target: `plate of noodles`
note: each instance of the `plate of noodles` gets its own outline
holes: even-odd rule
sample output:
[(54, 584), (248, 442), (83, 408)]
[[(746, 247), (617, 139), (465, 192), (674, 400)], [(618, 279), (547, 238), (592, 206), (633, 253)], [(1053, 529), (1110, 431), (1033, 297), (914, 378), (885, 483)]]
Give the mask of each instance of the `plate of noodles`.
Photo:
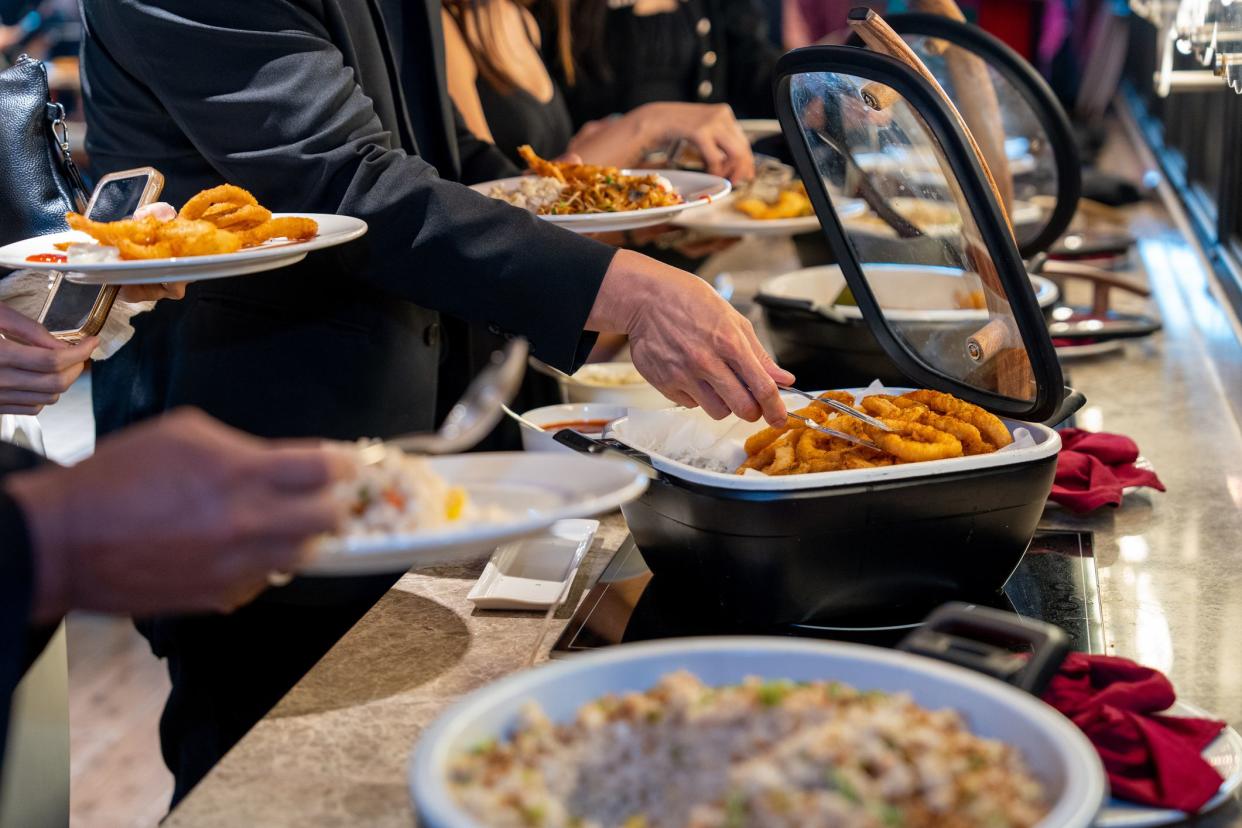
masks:
[(433, 457), (413, 456), (389, 447), (380, 462), (360, 466), (352, 478), (338, 483), (333, 495), (342, 503), (348, 516), (340, 534), (321, 537), (314, 545), (312, 558), (300, 571), (307, 575), (341, 576), (403, 571), (415, 566), (424, 567), (464, 563), (484, 557), (502, 543), (537, 533), (561, 519), (592, 517), (615, 509), (645, 492), (649, 477), (629, 460), (547, 452), (474, 453)]
[(338, 215), (272, 213), (243, 188), (225, 184), (197, 193), (171, 218), (158, 216), (99, 223), (72, 212), (65, 216), (70, 229), (27, 239), (0, 247), (0, 267), (63, 271), (68, 280), (83, 284), (133, 285), (177, 281), (199, 281), (271, 270), (296, 263), (312, 251), (343, 244), (363, 236), (368, 229), (364, 220)]
[(634, 170), (603, 166), (547, 161), (525, 146), (519, 149), (528, 165), (530, 174), (473, 185), (477, 192), (525, 209), (552, 223), (580, 233), (614, 232), (661, 224), (688, 210), (705, 207), (727, 197), (732, 187), (726, 179), (704, 173), (675, 170)]

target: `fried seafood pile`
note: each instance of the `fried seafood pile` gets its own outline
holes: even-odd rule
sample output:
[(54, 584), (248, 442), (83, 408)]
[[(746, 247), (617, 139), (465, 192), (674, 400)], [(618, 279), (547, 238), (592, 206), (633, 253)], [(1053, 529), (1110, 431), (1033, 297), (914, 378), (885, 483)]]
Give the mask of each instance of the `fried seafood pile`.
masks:
[(109, 222), (96, 222), (76, 213), (68, 213), (65, 218), (71, 228), (88, 234), (102, 245), (116, 248), (122, 260), (136, 260), (199, 256), (232, 253), (280, 238), (298, 242), (312, 238), (318, 233), (318, 224), (313, 219), (302, 217), (274, 217), (246, 189), (226, 184), (202, 191), (187, 201), (175, 218), (165, 221), (153, 216)]
[[(657, 175), (630, 175), (611, 167), (548, 161), (538, 156), (529, 145), (524, 145), (518, 150), (534, 175), (560, 184), (560, 191), (554, 197), (540, 200), (532, 205), (536, 213), (550, 215), (569, 215), (624, 211), (673, 206), (684, 201), (668, 181)], [(507, 194), (499, 190), (492, 191), (491, 196), (508, 200)]]
[(791, 418), (785, 427), (765, 429), (751, 436), (744, 445), (749, 458), (736, 470), (739, 475), (752, 468), (771, 476), (867, 468), (992, 453), (1014, 441), (1004, 423), (989, 411), (945, 393), (921, 389), (900, 396), (870, 395), (856, 405), (852, 393), (832, 391), (820, 395), (863, 411), (892, 429), (887, 432), (816, 402), (795, 412), (833, 430), (871, 441), (877, 448), (870, 448), (812, 429)]

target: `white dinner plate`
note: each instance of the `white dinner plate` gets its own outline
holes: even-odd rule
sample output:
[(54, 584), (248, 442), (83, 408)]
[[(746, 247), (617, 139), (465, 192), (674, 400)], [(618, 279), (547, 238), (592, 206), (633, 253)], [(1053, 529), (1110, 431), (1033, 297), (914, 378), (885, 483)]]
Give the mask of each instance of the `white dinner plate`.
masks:
[[(627, 170), (621, 171), (628, 175), (659, 175), (665, 177), (684, 199), (683, 203), (670, 206), (627, 211), (569, 215), (544, 215), (539, 217), (558, 226), (580, 233), (594, 233), (613, 232), (640, 228), (668, 222), (685, 211), (703, 208), (727, 196), (731, 190), (731, 183), (726, 179), (704, 173), (678, 170)], [(523, 178), (519, 176), (473, 185), (471, 189), (489, 196), (495, 187), (507, 191), (518, 187)]]
[(1112, 339), (1081, 345), (1064, 345), (1055, 347), (1056, 354), (1062, 359), (1082, 358), (1110, 354), (1124, 349), (1124, 341), (1119, 339)]
[(561, 519), (589, 517), (614, 510), (644, 492), (650, 478), (632, 461), (552, 452), (499, 452), (466, 454), (427, 458), (433, 470), (453, 485), (465, 487), (470, 501), (485, 511), (493, 507), (503, 512), (502, 519), (455, 525), (427, 532), (328, 538), (317, 544), (314, 557), (299, 574), (336, 576), (373, 574), (465, 562), (485, 557), (500, 544), (537, 533)]
[[(1224, 804), (1242, 784), (1242, 737), (1232, 726), (1226, 726), (1219, 736), (1203, 750), (1203, 757), (1222, 777), (1222, 785), (1215, 797), (1204, 806), (1200, 813), (1206, 813)], [(1149, 807), (1111, 798), (1095, 823), (1096, 828), (1151, 828), (1183, 822), (1188, 818), (1182, 811)], [(1196, 707), (1179, 701), (1168, 711), (1169, 715), (1202, 718), (1216, 718), (1210, 714)]]
[(752, 143), (761, 139), (783, 133), (778, 119), (771, 119), (739, 119), (738, 123), (746, 138)]
[[(731, 203), (738, 197), (736, 193), (709, 206), (679, 215), (673, 223), (685, 229), (722, 236), (750, 235), (755, 236), (789, 236), (818, 231), (821, 223), (816, 215), (782, 219), (754, 219), (734, 209)], [(834, 205), (840, 218), (847, 219), (867, 212), (866, 203), (860, 199), (834, 198)]]
[(92, 238), (81, 232), (68, 230), (15, 242), (0, 248), (0, 267), (18, 269), (62, 270), (68, 280), (81, 284), (139, 285), (166, 282), (193, 282), (272, 270), (299, 262), (310, 252), (343, 244), (366, 234), (368, 224), (354, 217), (311, 213), (277, 214), (273, 217), (298, 216), (314, 219), (320, 226), (315, 238), (298, 242), (277, 240), (233, 253), (205, 256), (142, 260), (134, 260), (53, 266), (30, 263), (27, 259), (32, 255), (56, 252), (55, 244), (61, 242), (94, 242)]

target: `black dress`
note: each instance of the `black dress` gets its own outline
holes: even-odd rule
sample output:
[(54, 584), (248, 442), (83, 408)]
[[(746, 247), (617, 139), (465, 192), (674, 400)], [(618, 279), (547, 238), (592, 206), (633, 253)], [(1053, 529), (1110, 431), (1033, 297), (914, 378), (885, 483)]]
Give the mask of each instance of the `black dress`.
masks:
[(525, 164), (518, 156), (517, 147), (527, 143), (543, 158), (554, 158), (564, 153), (574, 133), (573, 124), (564, 98), (558, 84), (553, 83), (553, 96), (548, 102), (542, 102), (526, 90), (518, 87), (508, 92), (500, 92), (486, 79), (480, 76), (475, 83), (482, 107), (496, 146), (507, 156), (524, 168)]
[(569, 84), (556, 51), (558, 35), (554, 12), (548, 0), (537, 0), (535, 10), (541, 26), (544, 58), (549, 70), (562, 86), (575, 126), (656, 101), (729, 103), (738, 117), (774, 117), (772, 84), (775, 64), (781, 52), (768, 37), (767, 9), (755, 0), (681, 0), (673, 11), (652, 15), (635, 15), (631, 6), (603, 0), (577, 0), (574, 7), (574, 49), (577, 69), (575, 83)]

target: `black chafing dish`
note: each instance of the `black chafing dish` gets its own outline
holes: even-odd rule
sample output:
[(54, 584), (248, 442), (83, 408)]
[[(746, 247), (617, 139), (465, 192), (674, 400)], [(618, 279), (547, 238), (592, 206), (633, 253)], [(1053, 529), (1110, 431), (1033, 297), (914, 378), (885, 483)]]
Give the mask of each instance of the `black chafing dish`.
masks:
[[(913, 385), (946, 391), (1004, 417), (1011, 431), (1025, 427), (1032, 437), (1023, 449), (881, 469), (753, 478), (695, 468), (675, 460), (677, 446), (661, 445), (635, 416), (615, 423), (612, 441), (594, 441), (563, 431), (556, 438), (583, 450), (620, 450), (651, 463), (655, 479), (644, 496), (622, 508), (631, 531), (655, 577), (689, 577), (725, 608), (776, 624), (822, 622), (889, 609), (905, 616), (955, 597), (999, 591), (1028, 547), (1052, 483), (1060, 437), (1041, 422), (1059, 423), (1082, 399), (1068, 391), (1025, 267), (980, 164), (953, 110), (928, 83), (903, 64), (884, 56), (849, 47), (817, 47), (786, 54), (779, 66), (777, 101), (784, 134), (853, 298), (875, 339)], [(951, 269), (983, 308), (936, 337), (926, 337), (901, 312), (901, 298), (876, 287), (892, 265)], [(862, 174), (879, 194), (932, 200), (947, 219), (937, 234), (896, 232), (879, 245), (841, 221), (833, 204), (853, 193), (846, 178)], [(853, 158), (864, 152), (885, 153), (914, 163), (861, 169)], [(762, 426), (734, 420), (717, 427), (743, 437)], [(960, 291), (946, 290), (941, 297), (943, 312), (957, 312)], [(700, 411), (668, 410), (664, 417), (709, 422)]]

